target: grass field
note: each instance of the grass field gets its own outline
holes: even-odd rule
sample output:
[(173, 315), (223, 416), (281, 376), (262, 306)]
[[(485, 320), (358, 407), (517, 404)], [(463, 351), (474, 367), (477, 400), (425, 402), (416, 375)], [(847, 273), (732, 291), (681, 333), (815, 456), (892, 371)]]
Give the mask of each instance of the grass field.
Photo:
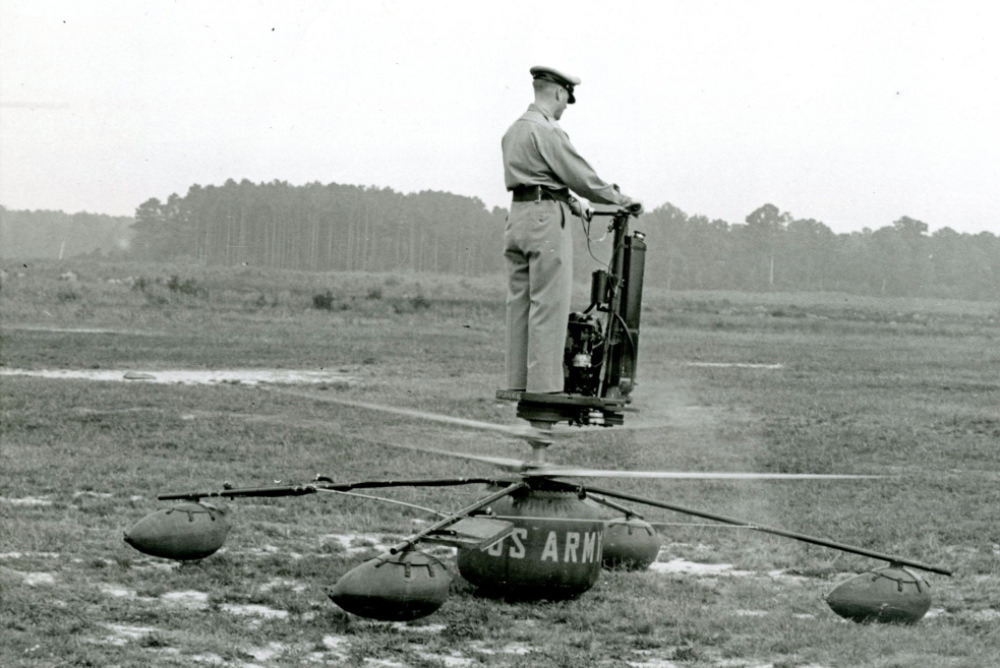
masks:
[[(489, 466), (391, 448), (394, 442), (516, 457), (528, 454), (522, 442), (295, 397), (249, 381), (199, 384), (45, 378), (11, 373), (17, 370), (159, 374), (174, 370), (300, 370), (333, 374), (308, 391), (507, 424), (516, 423), (513, 405), (493, 400), (502, 372), (502, 279), (345, 275), (153, 265), (9, 263), (0, 294), (2, 422), (0, 469), (0, 666), (500, 666), (955, 667), (1000, 666), (1000, 304), (872, 299), (843, 295), (668, 293), (647, 288), (640, 348), (640, 376), (630, 428), (583, 434), (551, 449), (552, 461), (607, 468), (877, 474), (887, 479), (813, 482), (613, 481), (607, 486), (956, 569), (955, 577), (928, 575), (935, 602), (916, 626), (859, 625), (839, 619), (821, 597), (846, 576), (883, 565), (876, 561), (650, 509), (646, 519), (660, 523), (664, 546), (655, 568), (643, 573), (605, 571), (596, 587), (574, 601), (530, 605), (479, 598), (454, 570), (453, 594), (437, 614), (409, 625), (374, 622), (342, 613), (324, 594), (342, 573), (425, 523), (429, 516), (410, 508), (333, 495), (226, 503), (234, 526), (224, 550), (203, 561), (178, 565), (142, 555), (122, 543), (122, 531), (163, 504), (154, 498), (161, 492), (311, 480), (318, 472), (340, 480), (493, 474)], [(441, 509), (459, 508), (480, 493), (476, 488), (393, 490), (394, 499)]]

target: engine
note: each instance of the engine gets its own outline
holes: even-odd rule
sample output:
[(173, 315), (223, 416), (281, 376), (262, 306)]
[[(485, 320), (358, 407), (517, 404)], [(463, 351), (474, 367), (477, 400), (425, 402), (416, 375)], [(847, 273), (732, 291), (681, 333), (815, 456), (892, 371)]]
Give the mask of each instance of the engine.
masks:
[(590, 303), (586, 310), (569, 314), (564, 352), (564, 391), (558, 394), (503, 390), (497, 392), (497, 398), (518, 401), (518, 416), (533, 423), (554, 423), (565, 421), (571, 424), (612, 426), (622, 424), (635, 384), (646, 243), (641, 232), (628, 233), (629, 210), (622, 209), (614, 212), (597, 212), (593, 215), (613, 215), (614, 219), (609, 229), (613, 234), (612, 256), (607, 268), (593, 272)]
[(603, 363), (605, 348), (605, 338), (601, 321), (593, 315), (574, 311), (569, 317), (564, 362), (566, 374), (565, 379), (565, 389), (567, 393), (588, 396), (598, 396), (601, 367)]

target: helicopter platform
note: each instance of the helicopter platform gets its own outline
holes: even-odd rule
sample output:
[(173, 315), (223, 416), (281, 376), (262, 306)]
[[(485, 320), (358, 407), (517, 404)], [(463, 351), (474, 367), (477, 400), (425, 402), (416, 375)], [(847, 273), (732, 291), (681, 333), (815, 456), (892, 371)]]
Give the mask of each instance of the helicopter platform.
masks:
[(474, 549), (484, 549), (513, 533), (514, 526), (513, 522), (483, 517), (464, 517), (446, 528), (437, 530), (424, 537), (424, 541), (454, 547)]
[(518, 402), (517, 416), (532, 423), (552, 423), (567, 422), (574, 425), (587, 426), (621, 426), (624, 422), (624, 412), (632, 410), (627, 407), (628, 398), (607, 398), (564, 393), (536, 393), (514, 390), (497, 390), (496, 399)]

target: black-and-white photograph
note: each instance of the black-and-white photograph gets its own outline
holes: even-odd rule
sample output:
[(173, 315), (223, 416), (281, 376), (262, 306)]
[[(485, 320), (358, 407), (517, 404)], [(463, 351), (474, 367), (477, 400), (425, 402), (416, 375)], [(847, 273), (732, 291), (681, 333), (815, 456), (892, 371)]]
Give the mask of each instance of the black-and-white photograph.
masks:
[(502, 2), (443, 0), (0, 0), (0, 664), (12, 668), (167, 666), (426, 668), (577, 666), (620, 668), (982, 668), (1000, 664), (1000, 117), (1000, 45), (994, 8), (982, 0)]

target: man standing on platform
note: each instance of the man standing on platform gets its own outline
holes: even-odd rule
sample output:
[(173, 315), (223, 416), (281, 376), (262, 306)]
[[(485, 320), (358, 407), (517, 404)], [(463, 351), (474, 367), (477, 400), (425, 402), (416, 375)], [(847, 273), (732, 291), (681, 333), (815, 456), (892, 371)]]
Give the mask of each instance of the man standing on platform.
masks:
[(571, 191), (593, 202), (632, 208), (637, 215), (641, 210), (641, 202), (621, 194), (617, 186), (603, 181), (571, 144), (568, 136), (557, 123), (568, 105), (575, 103), (574, 90), (581, 80), (549, 67), (536, 66), (529, 70), (533, 78), (534, 103), (506, 132), (502, 140), (505, 186), (513, 196), (504, 236), (505, 254), (508, 270), (508, 293), (506, 307), (506, 376), (508, 389), (536, 393), (561, 393), (564, 388), (563, 357), (572, 290), (572, 233), (567, 221), (570, 215), (589, 219), (592, 211), (573, 196)]

